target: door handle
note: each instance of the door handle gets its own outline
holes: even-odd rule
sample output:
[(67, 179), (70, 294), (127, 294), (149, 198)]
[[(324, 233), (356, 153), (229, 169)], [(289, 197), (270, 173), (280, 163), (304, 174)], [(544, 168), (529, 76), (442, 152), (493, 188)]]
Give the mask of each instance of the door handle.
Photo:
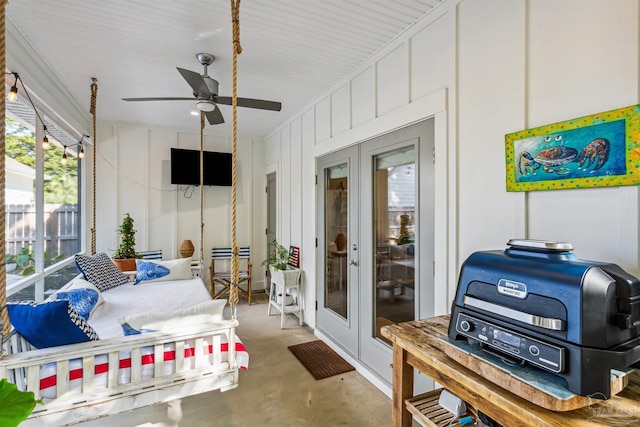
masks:
[(349, 265), (356, 266), (358, 265), (358, 263), (357, 259), (350, 259), (348, 262)]

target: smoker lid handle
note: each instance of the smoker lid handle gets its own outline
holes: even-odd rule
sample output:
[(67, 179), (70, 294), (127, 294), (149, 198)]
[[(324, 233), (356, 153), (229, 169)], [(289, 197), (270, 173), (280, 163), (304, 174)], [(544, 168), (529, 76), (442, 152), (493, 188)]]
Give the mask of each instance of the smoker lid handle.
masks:
[(542, 240), (526, 239), (510, 239), (507, 243), (507, 245), (515, 249), (532, 250), (541, 250), (559, 252), (564, 252), (574, 250), (572, 244), (564, 242), (558, 242)]

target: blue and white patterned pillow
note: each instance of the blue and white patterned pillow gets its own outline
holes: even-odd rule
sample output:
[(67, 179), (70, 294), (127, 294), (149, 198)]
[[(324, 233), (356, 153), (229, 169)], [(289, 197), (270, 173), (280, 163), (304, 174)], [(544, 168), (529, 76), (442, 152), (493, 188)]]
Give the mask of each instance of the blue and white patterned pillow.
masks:
[(97, 307), (100, 295), (99, 292), (93, 289), (83, 288), (79, 288), (75, 289), (72, 289), (68, 291), (61, 291), (56, 293), (56, 299), (69, 300), (72, 306), (83, 319), (88, 320), (93, 310)]
[[(98, 307), (105, 302), (102, 294), (96, 286), (84, 279), (77, 277), (67, 286), (55, 293), (50, 299), (66, 299), (70, 300), (73, 306), (85, 320), (88, 320)], [(88, 303), (92, 305), (88, 311), (88, 315), (85, 316), (87, 310), (82, 305)], [(94, 305), (93, 300), (97, 298)], [(68, 293), (72, 294), (71, 299)]]
[(101, 292), (124, 284), (128, 282), (127, 278), (118, 268), (107, 254), (103, 252), (90, 256), (79, 254), (75, 256), (76, 265), (85, 277), (85, 279), (95, 285)]
[[(154, 282), (173, 280), (183, 280), (192, 279), (191, 266), (191, 258), (181, 258), (177, 259), (164, 261), (158, 260), (150, 261), (136, 260), (137, 271), (136, 284), (141, 281)], [(165, 270), (169, 273), (165, 274)]]
[(90, 341), (100, 339), (95, 331), (77, 312), (68, 300), (48, 300), (42, 303), (29, 302), (7, 303), (10, 322), (16, 330), (32, 345), (37, 348), (44, 348)]
[(148, 281), (157, 280), (170, 274), (170, 269), (166, 267), (155, 262), (144, 261), (140, 260), (136, 260), (136, 265), (137, 269), (135, 285), (142, 281)]

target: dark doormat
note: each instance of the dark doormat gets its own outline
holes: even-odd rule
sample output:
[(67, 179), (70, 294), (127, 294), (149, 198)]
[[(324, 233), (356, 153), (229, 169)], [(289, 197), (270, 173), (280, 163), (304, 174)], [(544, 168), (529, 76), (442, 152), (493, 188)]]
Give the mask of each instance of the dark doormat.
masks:
[(346, 361), (326, 344), (321, 339), (287, 347), (316, 380), (317, 380), (355, 370), (355, 368)]

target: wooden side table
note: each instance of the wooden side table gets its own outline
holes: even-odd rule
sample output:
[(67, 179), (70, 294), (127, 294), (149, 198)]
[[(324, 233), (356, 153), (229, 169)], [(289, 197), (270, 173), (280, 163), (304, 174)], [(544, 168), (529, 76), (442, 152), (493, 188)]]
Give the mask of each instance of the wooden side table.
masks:
[[(560, 412), (550, 411), (498, 386), (483, 376), (483, 372), (472, 371), (446, 355), (439, 337), (446, 336), (449, 323), (449, 315), (385, 326), (381, 329), (382, 335), (393, 343), (393, 427), (408, 427), (412, 425), (412, 415), (407, 406), (413, 395), (413, 382), (414, 368), (425, 374), (465, 401), (506, 427), (513, 426), (528, 426), (545, 427), (569, 426), (640, 425), (640, 373), (634, 372), (628, 375), (628, 385), (620, 393), (605, 401), (593, 399), (583, 408)], [(619, 424), (610, 424), (614, 418)]]
[[(274, 308), (280, 312), (281, 316), (281, 328), (285, 328), (286, 314), (291, 313), (297, 316), (301, 327), (303, 323), (302, 306), (302, 288), (300, 282), (301, 270), (293, 267), (289, 267), (285, 270), (281, 270), (270, 267), (271, 279), (269, 294), (268, 315), (271, 315), (271, 309)], [(287, 304), (287, 295), (290, 294), (293, 298), (292, 304)]]

